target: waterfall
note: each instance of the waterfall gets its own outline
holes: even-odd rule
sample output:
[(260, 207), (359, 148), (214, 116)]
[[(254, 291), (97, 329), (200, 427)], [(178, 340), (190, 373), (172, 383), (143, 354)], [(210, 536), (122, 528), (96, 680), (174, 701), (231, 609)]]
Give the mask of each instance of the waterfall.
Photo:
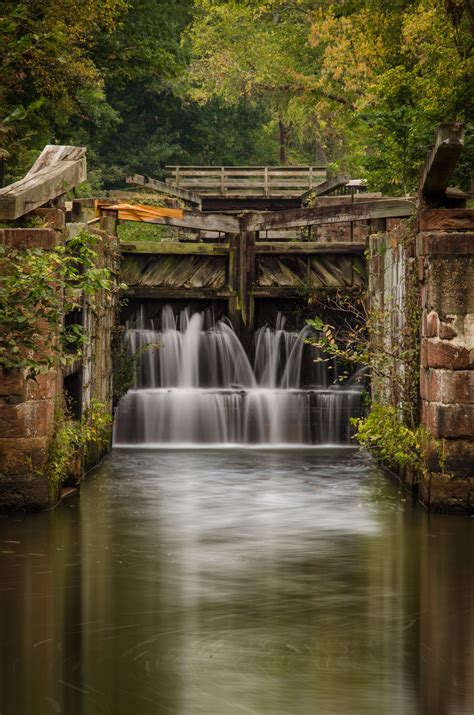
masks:
[(211, 310), (200, 313), (184, 309), (176, 318), (170, 306), (165, 306), (158, 321), (145, 323), (143, 313), (127, 328), (125, 338), (130, 354), (138, 353), (134, 388), (123, 397), (118, 407), (114, 427), (114, 446), (139, 446), (156, 447), (186, 445), (241, 446), (262, 446), (266, 445), (307, 446), (326, 444), (351, 444), (350, 416), (360, 415), (361, 395), (360, 379), (349, 380), (345, 385), (337, 382), (337, 366), (334, 361), (321, 361), (318, 349), (305, 342), (312, 330), (308, 325), (298, 333), (285, 329), (286, 319), (279, 313), (275, 328), (263, 327), (256, 331), (252, 363), (227, 319), (215, 321)]

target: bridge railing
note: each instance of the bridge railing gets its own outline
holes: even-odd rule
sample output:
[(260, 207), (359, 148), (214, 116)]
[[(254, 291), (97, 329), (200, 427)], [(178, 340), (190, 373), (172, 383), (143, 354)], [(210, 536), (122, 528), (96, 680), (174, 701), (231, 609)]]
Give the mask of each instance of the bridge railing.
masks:
[(243, 196), (298, 196), (326, 181), (327, 177), (325, 166), (258, 166), (252, 167), (222, 166), (180, 166), (174, 165), (166, 167), (167, 173), (167, 183), (185, 189), (190, 190), (202, 195), (214, 195), (230, 197)]

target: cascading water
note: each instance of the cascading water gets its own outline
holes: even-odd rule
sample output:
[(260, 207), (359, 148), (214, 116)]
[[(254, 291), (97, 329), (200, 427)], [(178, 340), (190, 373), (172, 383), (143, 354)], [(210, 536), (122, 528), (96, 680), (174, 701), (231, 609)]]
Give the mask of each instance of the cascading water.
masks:
[(135, 385), (122, 399), (117, 411), (114, 430), (114, 446), (119, 446), (243, 445), (288, 445), (349, 444), (351, 439), (350, 417), (360, 414), (361, 388), (353, 383), (337, 384), (337, 364), (317, 361), (318, 351), (304, 341), (312, 331), (308, 325), (298, 334), (285, 330), (285, 318), (279, 314), (275, 329), (265, 327), (256, 331), (253, 367), (237, 336), (226, 319), (214, 322), (211, 311), (193, 314), (185, 308), (176, 319), (171, 306), (165, 306), (158, 325), (145, 326), (142, 316), (138, 327), (127, 327), (126, 338), (131, 354), (139, 352)]

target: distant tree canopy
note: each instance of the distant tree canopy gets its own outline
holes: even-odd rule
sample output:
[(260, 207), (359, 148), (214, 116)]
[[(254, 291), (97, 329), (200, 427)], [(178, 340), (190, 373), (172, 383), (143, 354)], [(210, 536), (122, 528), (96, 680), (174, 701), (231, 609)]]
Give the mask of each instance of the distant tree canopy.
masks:
[[(126, 171), (139, 171), (159, 177), (166, 163), (234, 163), (325, 162), (334, 170), (345, 170), (369, 180), (371, 188), (401, 194), (414, 190), (419, 166), (436, 127), (443, 120), (473, 121), (474, 3), (470, 0), (272, 0), (80, 0), (3, 0), (0, 20), (3, 54), (0, 94), (0, 159), (6, 159), (8, 181), (19, 176), (46, 142), (79, 143), (88, 146), (91, 190), (121, 185)], [(473, 134), (468, 132), (468, 145), (457, 175), (459, 185), (467, 185), (474, 152)]]

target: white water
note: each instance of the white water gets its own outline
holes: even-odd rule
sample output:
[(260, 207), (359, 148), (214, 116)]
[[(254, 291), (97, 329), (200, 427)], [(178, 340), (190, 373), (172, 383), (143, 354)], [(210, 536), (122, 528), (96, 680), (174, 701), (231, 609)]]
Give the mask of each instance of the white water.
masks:
[[(117, 411), (114, 430), (114, 446), (174, 447), (186, 445), (199, 446), (299, 446), (337, 444), (349, 444), (351, 439), (350, 417), (360, 413), (360, 386), (332, 384), (337, 377), (337, 366), (333, 363), (314, 361), (319, 355), (316, 349), (304, 342), (312, 330), (307, 326), (298, 334), (285, 330), (285, 318), (279, 314), (275, 329), (267, 327), (258, 330), (255, 337), (253, 366), (229, 323), (225, 321), (214, 322), (211, 311), (191, 314), (187, 308), (176, 319), (170, 306), (165, 306), (158, 325), (151, 324), (145, 328), (143, 318), (139, 327), (128, 328), (126, 336), (131, 354), (140, 351), (135, 386), (121, 401)], [(160, 346), (147, 349), (150, 344)]]

